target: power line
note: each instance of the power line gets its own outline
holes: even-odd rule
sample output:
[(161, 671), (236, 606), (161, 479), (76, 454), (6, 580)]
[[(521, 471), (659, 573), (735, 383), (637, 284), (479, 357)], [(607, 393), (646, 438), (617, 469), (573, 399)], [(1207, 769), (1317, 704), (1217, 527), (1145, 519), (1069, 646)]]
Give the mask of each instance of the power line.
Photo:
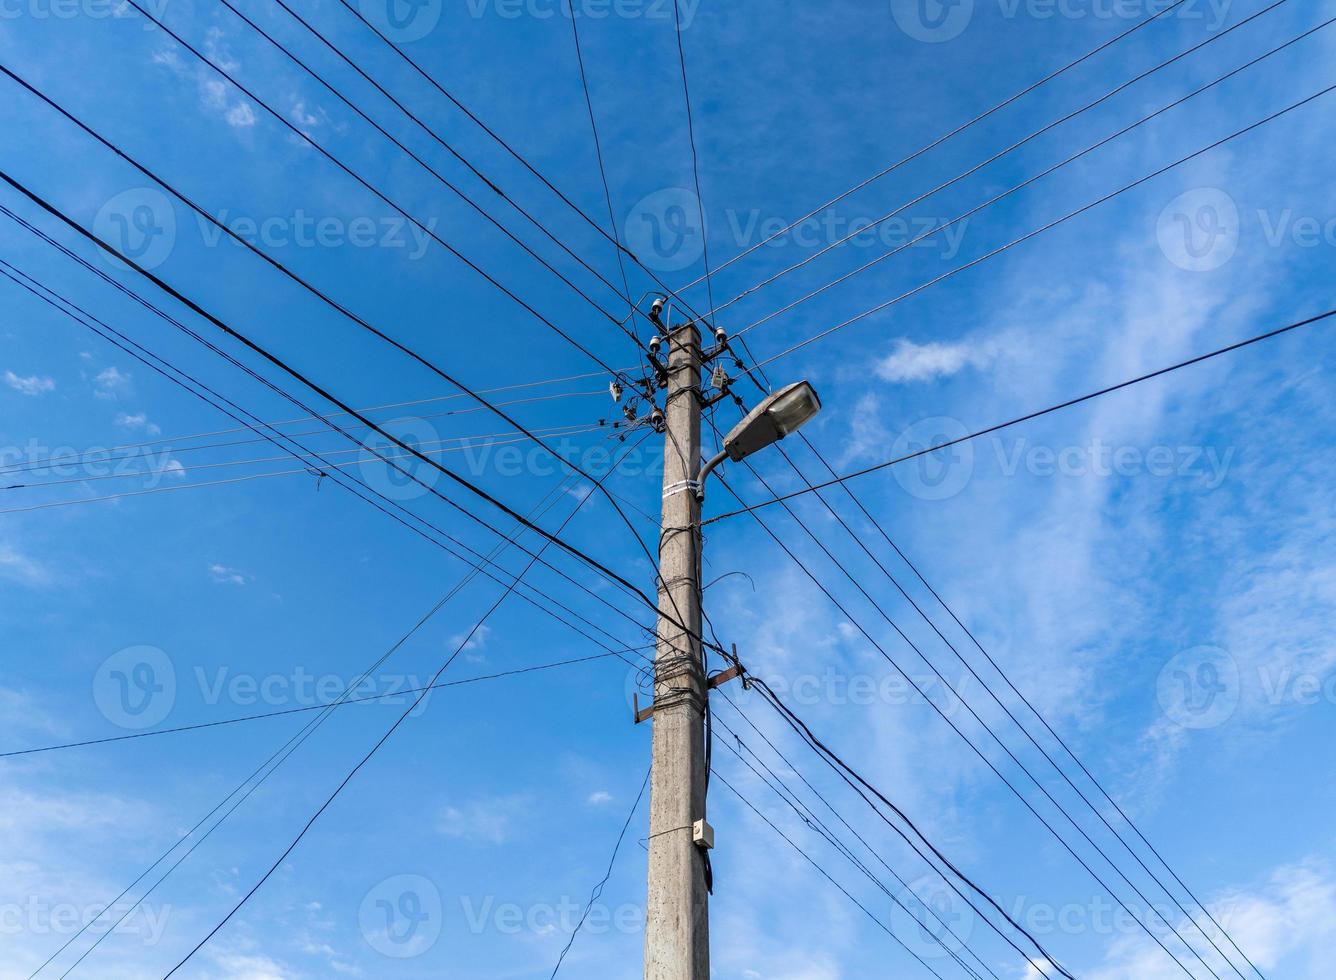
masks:
[[(813, 734), (810, 728), (779, 699), (764, 681), (753, 676), (749, 682), (762, 691), (765, 700), (772, 705), (787, 724), (871, 806), (874, 811), (918, 853), (927, 860), (917, 844), (899, 827), (891, 821), (856, 787), (850, 778), (873, 794), (907, 826), (917, 840), (933, 854), (954, 877), (986, 902), (1042, 955), (1044, 961), (1069, 980), (1075, 980), (1038, 941), (1033, 935), (1011, 917), (995, 899), (954, 864), (926, 837), (908, 815), (829, 749)], [(1026, 957), (1032, 967), (1042, 975), (1047, 976), (1043, 969), (1013, 943), (986, 915), (983, 919), (1009, 943)], [(977, 906), (957, 888), (951, 878), (943, 875), (949, 886), (977, 911)]]
[(691, 151), (693, 175), (702, 242), (703, 258), (709, 312), (704, 317), (713, 317), (715, 310), (712, 284), (708, 236), (700, 177), (699, 156), (697, 148), (693, 112), (686, 66), (679, 0), (673, 0), (675, 34), (687, 120), (687, 129)]
[(419, 693), (425, 690), (438, 690), (496, 680), (616, 658), (627, 662), (619, 655), (653, 649), (651, 644), (635, 647), (629, 646), (620, 650), (513, 669), (486, 675), (439, 683), (430, 688), (418, 687), (359, 697), (342, 698), (334, 701), (217, 720), (106, 737), (0, 752), (0, 759), (135, 740), (163, 735), (176, 734), (228, 726), (236, 724), (355, 704), (364, 704)]
[[(762, 290), (790, 273), (806, 266), (842, 245), (879, 227), (916, 205), (964, 180), (1061, 125), (1095, 108), (1144, 79), (1224, 38), (1289, 1), (1276, 0), (1271, 5), (1122, 83), (1089, 103), (1050, 122), (970, 168), (918, 195), (878, 218), (742, 291), (711, 311), (713, 315)], [(1330, 24), (1330, 20), (1180, 99), (1070, 157), (965, 214), (938, 225), (829, 284), (823, 290), (862, 272), (874, 265), (960, 222), (1152, 120), (1183, 103), (1286, 48), (1319, 29)], [(751, 325), (755, 326), (793, 308), (788, 306)]]
[(943, 980), (942, 975), (929, 964), (917, 953), (908, 947), (879, 916), (871, 911), (850, 892), (838, 882), (799, 845), (767, 817), (719, 772), (715, 769), (713, 774), (745, 805), (763, 822), (792, 847), (815, 869), (866, 915), (897, 944), (939, 980)]
[[(1188, 0), (1175, 0), (1162, 9), (1054, 71), (1012, 96), (997, 104), (840, 194), (726, 261), (715, 271), (720, 271), (792, 230), (807, 220), (913, 161), (1055, 79), (1179, 7)], [(683, 291), (702, 282), (703, 276), (684, 286)]]
[[(322, 725), (336, 705), (332, 705), (318, 717), (309, 723), (306, 730), (282, 759), (238, 800), (233, 805), (217, 822), (154, 883), (138, 900), (137, 905), (141, 903), (196, 849), (210, 836), (227, 817), (249, 797), (270, 774), (308, 738), (314, 733), (315, 729)], [(403, 639), (380, 658), (352, 684), (346, 687), (341, 697), (347, 697), (356, 687), (364, 679), (377, 669), (401, 646), (428, 622), (453, 596), (457, 594), (481, 571), (481, 567), (475, 567), (462, 579), (407, 633)], [(436, 686), (445, 667), (443, 666), (432, 679), (431, 683), (419, 693), (417, 698), (409, 709), (399, 720), (400, 721), (418, 707), (426, 697), (428, 692)], [(560, 498), (560, 487), (548, 492), (535, 508), (535, 512), (544, 512), (554, 506)], [(106, 930), (98, 938), (62, 975), (61, 980), (76, 968), (81, 961), (92, 953), (105, 937), (113, 931), (114, 928)], [(498, 601), (498, 605), (515, 589), (537, 560), (539, 556), (534, 556), (526, 567), (506, 589)], [(577, 504), (561, 525), (563, 529), (577, 514), (593, 493), (592, 488)], [(481, 620), (466, 636), (449, 660), (453, 660), (468, 644), (481, 625)], [(494, 557), (500, 554), (508, 544), (514, 543), (514, 538), (510, 538), (506, 544), (498, 544), (492, 553)], [(121, 916), (117, 924), (130, 914), (133, 906)], [(517, 528), (514, 533), (517, 537), (521, 530)], [(605, 479), (612, 475), (611, 469)], [(626, 459), (627, 453), (621, 458)], [(167, 855), (171, 852), (169, 848)]]
[[(0, 178), (39, 207), (87, 240), (123, 262), (221, 331), (400, 448), (511, 517), (586, 564), (657, 612), (659, 607), (644, 592), (624, 577), (591, 556), (528, 520), (486, 490), (411, 447), (282, 359), (206, 310), (159, 277), (97, 236), (8, 174), (0, 170)], [(490, 525), (414, 474), (391, 462), (391, 466), (470, 519), (486, 527)], [(648, 550), (613, 497), (605, 494), (644, 551)], [(471, 390), (439, 368), (432, 368), (461, 390)], [(526, 430), (505, 413), (492, 409), (521, 432)], [(342, 432), (347, 438), (371, 452), (376, 451), (349, 433)], [(581, 469), (567, 462), (568, 466), (588, 479), (592, 479)], [(695, 636), (694, 632), (677, 622), (678, 626)], [(543, 441), (535, 438), (535, 442), (543, 446)]]
[(362, 119), (374, 128), (439, 182), (505, 235), (612, 323), (620, 327), (621, 323), (616, 317), (470, 197), (349, 99), (330, 82), (300, 59), (288, 48), (234, 6), (230, 0), (217, 0), (298, 66)]
[(605, 875), (593, 888), (583, 913), (572, 931), (566, 945), (561, 952), (550, 976), (550, 980), (554, 980), (594, 905), (601, 896), (604, 888), (611, 877), (615, 862), (631, 822), (639, 808), (649, 782), (651, 771), (648, 767), (642, 784), (616, 840), (610, 857)]
[[(951, 717), (927, 694), (922, 685), (909, 674), (833, 594), (762, 519), (752, 514), (767, 533), (862, 635), (970, 748), (1077, 862), (1141, 927), (1181, 968), (1178, 958), (1147, 925), (1141, 921), (1090, 865)], [(786, 511), (895, 632), (928, 667), (945, 689), (956, 698), (1026, 776), (1133, 890), (1143, 902), (1150, 903), (1141, 892), (1035, 776), (1032, 772), (958, 691), (858, 580), (786, 503)], [(1217, 975), (1194, 948), (1183, 940), (1189, 950), (1219, 980)], [(1182, 940), (1173, 925), (1152, 907), (1152, 911)], [(720, 477), (723, 486), (737, 499), (737, 493)], [(768, 485), (748, 463), (748, 469), (769, 489)]]
[(1255, 344), (1265, 341), (1336, 316), (1336, 307), (1322, 313), (1157, 370), (979, 430), (963, 436), (840, 476), (813, 485), (809, 488), (781, 495), (704, 520), (702, 526), (754, 511), (832, 486), (932, 453), (1050, 414)]
[[(395, 339), (339, 303), (318, 288), (289, 269), (285, 265), (263, 251), (203, 209), (94, 131), (56, 103), (1, 65), (1, 70), (96, 139), (177, 197), (215, 226), (289, 278), (338, 312), (394, 349), (406, 355), (453, 386), (467, 393), (477, 401), (514, 428), (528, 436), (536, 443), (551, 451), (544, 441), (530, 432), (513, 418), (443, 369), (404, 343)], [(447, 476), (452, 481), (467, 487), (475, 494), (506, 511), (512, 518), (518, 515), (494, 497), (435, 461), (414, 450), (401, 440), (393, 436), (345, 403), (334, 398), (325, 390), (293, 370), (282, 360), (204, 311), (158, 277), (110, 246), (5, 174), (4, 179), (51, 213), (58, 217), (91, 241), (113, 254), (126, 259), (127, 263), (146, 277), (168, 291), (195, 311), (276, 366), (297, 378), (364, 424)], [(472, 268), (543, 323), (597, 363), (604, 364), (598, 357), (572, 338), (525, 301), (422, 225), (401, 209), (392, 201), (327, 151), (304, 134), (284, 116), (261, 100), (187, 42), (137, 5), (134, 0), (128, 0), (132, 5), (200, 59), (226, 78), (242, 92), (253, 98), (281, 123), (316, 149), (364, 186), (398, 211), (407, 219), (415, 223)], [(628, 517), (612, 495), (605, 492), (605, 497), (626, 527), (648, 561), (654, 563), (654, 557)], [(602, 565), (599, 571), (636, 595), (647, 605), (657, 610), (657, 606), (647, 595), (624, 578)], [(577, 465), (553, 453), (567, 468), (592, 481), (593, 477)], [(396, 467), (421, 485), (428, 486), (400, 468)], [(429, 491), (446, 500), (444, 496), (429, 486)], [(565, 551), (570, 547), (564, 543), (558, 543)], [(694, 636), (694, 632), (684, 627), (687, 633)], [(596, 486), (601, 486), (600, 481), (594, 481)]]
[(623, 282), (625, 298), (630, 309), (629, 317), (632, 321), (637, 311), (636, 304), (631, 298), (631, 289), (627, 275), (622, 247), (613, 205), (611, 192), (581, 44), (577, 17), (572, 6), (573, 0), (566, 0), (573, 35), (574, 47), (600, 175), (608, 214), (609, 228), (612, 235), (619, 271)]
[(1336, 89), (1333, 85), (1191, 153), (1104, 196), (1062, 216), (967, 263), (950, 270), (912, 289), (789, 347), (763, 360), (756, 367), (766, 366), (859, 321), (899, 303), (937, 284), (1033, 238), (1182, 165), (1328, 94)]
[[(266, 442), (264, 438), (237, 439), (194, 446), (177, 446), (176, 443), (227, 433), (237, 433), (252, 430), (245, 426), (203, 433), (165, 438), (159, 436), (151, 440), (94, 450), (42, 457), (0, 468), (0, 476), (55, 468), (60, 466), (83, 465), (90, 462), (106, 463), (127, 461), (155, 451), (169, 452), (176, 455), (207, 450), (232, 448)], [(546, 402), (571, 397), (607, 397), (606, 391), (574, 392), (540, 396), (497, 403), (499, 407)], [(485, 410), (478, 407), (414, 416), (402, 416), (381, 420), (383, 425), (414, 421), (423, 421), (476, 413)], [(430, 441), (424, 444), (466, 443), (472, 440), (487, 440), (515, 434), (514, 430), (504, 432), (482, 433), (472, 436)], [(539, 434), (561, 434), (560, 430), (576, 428), (569, 425), (538, 427), (531, 430)], [(327, 426), (317, 429), (291, 433), (293, 437), (324, 435), (331, 431)], [(265, 423), (274, 428), (302, 420)], [(610, 424), (610, 428), (620, 428), (624, 423), (617, 421)], [(347, 426), (350, 431), (359, 431), (365, 426)], [(135, 451), (126, 455), (110, 456), (130, 450)], [(338, 417), (343, 413), (331, 413), (330, 418)], [(372, 409), (358, 409), (366, 413)], [(605, 427), (594, 425), (591, 429)]]
[[(386, 48), (410, 67), (432, 87), (449, 101), (583, 220), (600, 235), (612, 243), (646, 274), (657, 287), (682, 304), (696, 320), (700, 316), (692, 310), (685, 298), (668, 286), (654, 270), (646, 266), (625, 244), (614, 237), (539, 170), (522, 154), (450, 91), (410, 55), (392, 41), (349, 0), (338, 1), (362, 24), (375, 35)], [(1174, 7), (1187, 0), (1175, 0)]]
[[(311, 411), (301, 400), (285, 391), (244, 364), (155, 305), (133, 290), (113, 278), (105, 271), (92, 265), (89, 261), (55, 240), (5, 207), (0, 204), (0, 213), (4, 213), (23, 227), (109, 285), (121, 292), (170, 325), (179, 330), (247, 375), (304, 411)], [(481, 554), (464, 542), (452, 536), (430, 521), (407, 509), (398, 501), (392, 500), (355, 477), (348, 478), (353, 484), (364, 489), (384, 502), (384, 506), (350, 486), (344, 486), (340, 479), (340, 471), (330, 468), (336, 484), (342, 486), (367, 503), (416, 534), (467, 564), (472, 564), (471, 559), (464, 558), (452, 549), (452, 545), (477, 558), (484, 558)], [(655, 631), (642, 626), (628, 613), (609, 601), (606, 596), (586, 585), (546, 559), (539, 558), (540, 563), (615, 613), (651, 635), (657, 635)], [(511, 541), (521, 552), (534, 557), (534, 552), (510, 538), (506, 534), (447, 498), (443, 498), (451, 506), (501, 539)], [(241, 414), (236, 414), (226, 409), (219, 409), (236, 421), (245, 421), (240, 415), (249, 414), (196, 379), (189, 379), (196, 385)], [(41, 286), (88, 319), (124, 340), (129, 340), (103, 322), (98, 320), (46, 286)], [(324, 461), (321, 455), (294, 441), (300, 452), (293, 455), (299, 458), (313, 456), (319, 461)], [(570, 610), (566, 610), (596, 630), (610, 636), (601, 628)], [(369, 448), (335, 426), (331, 428), (363, 448)], [(280, 445), (279, 438), (288, 439), (283, 434), (274, 430), (274, 445)], [(412, 475), (407, 473), (391, 462), (392, 467), (413, 479)], [(252, 416), (252, 420), (258, 427), (266, 424)], [(75, 319), (92, 329), (89, 324), (75, 315)], [(199, 397), (203, 397), (186, 385), (182, 385)], [(500, 584), (505, 584), (503, 580), (488, 575)], [(50, 300), (45, 300), (58, 309), (58, 305)], [(149, 364), (156, 371), (163, 373), (156, 366)], [(139, 359), (139, 355), (123, 348)], [(431, 533), (423, 530), (418, 524), (428, 529)], [(140, 345), (134, 345), (141, 350), (146, 350)], [(403, 517), (394, 511), (402, 513)], [(178, 384), (182, 383), (173, 379)]]
[[(203, 438), (253, 431), (248, 425), (170, 437), (156, 437), (151, 440), (108, 447), (97, 452), (101, 454), (158, 447), (172, 448), (171, 444)], [(94, 453), (74, 453), (61, 456), (51, 456), (0, 467), (0, 474), (29, 470), (64, 464), (85, 462)], [(602, 371), (480, 390), (478, 394), (491, 394), (519, 389), (606, 376)], [(468, 397), (461, 392), (408, 401), (358, 408), (363, 413), (414, 406)], [(304, 416), (265, 423), (272, 427), (327, 420), (320, 416)], [(261, 439), (222, 443), (200, 448), (223, 448), (266, 440)], [(471, 414), (484, 410), (476, 407), (434, 415), (433, 418), (461, 414)], [(543, 401), (558, 398), (583, 396), (585, 392), (570, 392), (540, 397)], [(416, 419), (424, 416), (403, 416), (386, 422)], [(509, 433), (489, 433), (473, 438), (488, 438)], [(497, 403), (503, 405), (531, 403), (525, 400)], [(331, 413), (330, 417), (339, 417), (342, 413)], [(607, 395), (601, 391), (596, 394)]]
[[(948, 693), (959, 701), (974, 719), (1002, 749), (1008, 758), (1014, 763), (1078, 833), (1133, 891), (1135, 895), (1155, 916), (1159, 918), (1217, 980), (1218, 975), (1179, 931), (1177, 927), (1155, 908), (1142, 891), (1036, 776), (1033, 772), (979, 713), (975, 708), (945, 676), (923, 651), (902, 629), (863, 585), (793, 510), (786, 504), (786, 511), (826, 556), (855, 587), (885, 621), (929, 669)], [(1131, 910), (1058, 833), (1055, 829), (1026, 803), (1046, 828), (1062, 843), (1083, 868), (1123, 906), (1124, 910), (1135, 917)], [(863, 551), (893, 583), (897, 584), (884, 566), (852, 531), (844, 520), (819, 493), (818, 498), (830, 514), (853, 539)], [(910, 681), (916, 689), (927, 701), (927, 694), (917, 682)], [(1003, 778), (1008, 787), (1025, 802), (1019, 791), (1007, 780)], [(773, 494), (769, 484), (752, 469), (767, 490)], [(896, 665), (900, 674), (908, 679), (908, 674)], [(795, 472), (806, 482), (801, 472), (794, 466)], [(883, 649), (877, 644), (877, 649), (890, 659)], [(855, 620), (854, 625), (867, 635)], [(1208, 942), (1214, 942), (1202, 931)], [(1149, 927), (1143, 925), (1149, 935)], [(1000, 771), (994, 770), (1001, 777)]]
[[(319, 807), (270, 867), (253, 886), (192, 950), (164, 975), (162, 980), (167, 980), (191, 959), (237, 913), (284, 862), (319, 818), (357, 774), (421, 703), (428, 693), (424, 689), (373, 746), (349, 771), (343, 780)], [(437, 683), (442, 675), (479, 630), (509, 596), (542, 554), (550, 545), (560, 541), (554, 536), (541, 546), (538, 553), (526, 565), (514, 582), (508, 586), (470, 630), (436, 672), (427, 686), (428, 690)], [(590, 489), (559, 527), (562, 531), (596, 491), (596, 487)], [(608, 480), (615, 469), (611, 468), (601, 479)]]
[[(789, 806), (803, 823), (824, 839), (849, 861), (899, 908), (913, 919), (918, 919), (900, 896), (893, 892), (842, 842), (836, 837), (835, 833), (788, 789), (781, 778), (754, 752), (728, 724), (721, 719), (717, 719), (738, 745), (756, 760), (769, 776), (763, 775), (732, 745), (725, 739), (722, 743), (746, 768)], [(994, 980), (998, 980), (996, 974), (986, 966), (978, 955), (932, 908), (915, 893), (901, 876), (891, 870), (890, 872), (897, 882), (921, 907), (939, 923), (947, 934), (973, 957)], [(939, 936), (923, 923), (924, 930), (942, 950), (974, 980), (982, 980), (981, 975)], [(856, 838), (866, 846), (866, 841), (855, 833)]]

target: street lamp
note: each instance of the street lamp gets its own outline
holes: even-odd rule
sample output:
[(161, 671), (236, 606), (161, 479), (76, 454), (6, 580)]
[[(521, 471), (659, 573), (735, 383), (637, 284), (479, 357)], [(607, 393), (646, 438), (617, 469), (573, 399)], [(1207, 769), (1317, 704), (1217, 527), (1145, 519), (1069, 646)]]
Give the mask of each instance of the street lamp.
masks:
[(741, 420), (725, 437), (722, 451), (708, 461), (701, 470), (697, 480), (696, 496), (703, 500), (705, 481), (711, 471), (726, 459), (736, 462), (784, 438), (798, 429), (818, 413), (821, 407), (820, 399), (811, 384), (805, 380), (791, 384), (768, 396)]

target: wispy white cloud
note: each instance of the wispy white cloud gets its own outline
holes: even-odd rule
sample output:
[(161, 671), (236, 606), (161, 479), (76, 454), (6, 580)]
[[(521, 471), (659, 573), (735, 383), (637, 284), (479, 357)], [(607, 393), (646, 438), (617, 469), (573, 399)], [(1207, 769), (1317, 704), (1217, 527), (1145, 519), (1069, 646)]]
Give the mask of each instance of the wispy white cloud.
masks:
[(250, 577), (236, 569), (216, 563), (209, 566), (209, 571), (212, 581), (217, 584), (240, 586), (246, 586), (250, 581)]
[(445, 836), (481, 843), (497, 845), (507, 842), (517, 831), (517, 827), (532, 810), (532, 801), (525, 795), (499, 795), (445, 806), (440, 810), (436, 824), (437, 831)]
[(11, 370), (6, 370), (3, 376), (5, 383), (14, 390), (26, 396), (33, 397), (55, 390), (56, 385), (54, 380), (49, 377), (35, 375), (19, 376)]
[(876, 376), (893, 383), (927, 382), (955, 375), (967, 367), (980, 368), (985, 366), (996, 356), (990, 348), (970, 341), (916, 343), (906, 338), (899, 338), (895, 342), (892, 352), (878, 361), (875, 366)]
[(99, 398), (112, 399), (129, 390), (132, 379), (130, 375), (119, 370), (114, 366), (110, 366), (94, 377), (95, 393)]
[(115, 418), (115, 424), (123, 428), (134, 431), (141, 431), (149, 435), (157, 435), (161, 433), (160, 427), (149, 420), (146, 413), (139, 412), (134, 414), (122, 413)]

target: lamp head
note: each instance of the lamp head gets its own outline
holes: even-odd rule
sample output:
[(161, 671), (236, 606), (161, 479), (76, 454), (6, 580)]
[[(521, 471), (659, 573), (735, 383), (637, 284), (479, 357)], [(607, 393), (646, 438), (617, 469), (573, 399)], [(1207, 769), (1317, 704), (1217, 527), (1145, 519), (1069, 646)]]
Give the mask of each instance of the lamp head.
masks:
[(818, 413), (821, 406), (820, 400), (811, 384), (804, 380), (789, 385), (770, 395), (760, 403), (728, 433), (724, 441), (724, 451), (728, 458), (736, 462), (784, 438), (798, 429)]

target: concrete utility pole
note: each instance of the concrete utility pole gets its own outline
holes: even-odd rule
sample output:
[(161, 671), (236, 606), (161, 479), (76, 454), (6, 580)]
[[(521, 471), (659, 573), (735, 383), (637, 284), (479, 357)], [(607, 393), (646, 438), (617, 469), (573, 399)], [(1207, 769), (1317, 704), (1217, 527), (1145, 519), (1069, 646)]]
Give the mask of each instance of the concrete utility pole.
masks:
[(693, 324), (672, 329), (668, 337), (668, 381), (665, 410), (666, 431), (658, 596), (659, 608), (653, 715), (648, 890), (644, 967), (645, 980), (705, 980), (709, 978), (708, 908), (705, 851), (694, 842), (693, 825), (705, 819), (706, 773), (703, 716), (707, 691), (701, 648), (700, 509), (695, 482), (701, 468), (701, 335)]

